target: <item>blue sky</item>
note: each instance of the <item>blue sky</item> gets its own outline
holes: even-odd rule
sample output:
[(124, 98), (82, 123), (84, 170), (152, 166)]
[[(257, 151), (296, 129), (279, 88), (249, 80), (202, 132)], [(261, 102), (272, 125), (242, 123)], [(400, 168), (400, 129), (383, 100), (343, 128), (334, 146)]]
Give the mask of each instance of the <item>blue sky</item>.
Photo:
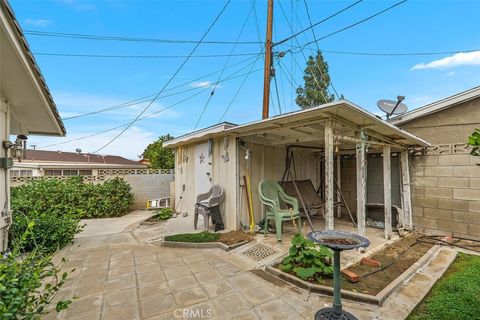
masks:
[[(224, 5), (226, 1), (89, 1), (69, 0), (47, 1), (10, 1), (23, 30), (181, 40), (198, 40)], [(480, 52), (421, 56), (370, 56), (346, 55), (324, 52), (335, 88), (349, 100), (377, 114), (376, 100), (393, 99), (398, 95), (406, 96), (405, 102), (411, 109), (480, 84)], [(480, 49), (480, 1), (415, 1), (411, 0), (377, 17), (319, 42), (320, 49), (328, 51), (367, 52), (441, 52)], [(69, 117), (113, 106), (158, 92), (182, 62), (182, 58), (157, 59), (149, 58), (97, 58), (46, 56), (35, 56), (63, 117)], [(149, 114), (189, 98), (173, 107), (136, 123), (117, 140), (100, 152), (104, 154), (118, 154), (135, 159), (149, 143), (160, 135), (169, 133), (175, 136), (193, 131), (212, 89), (227, 61), (227, 57), (203, 58), (197, 57), (189, 60), (164, 93), (172, 96), (159, 98), (145, 114)], [(261, 118), (263, 55), (256, 59), (261, 50), (259, 43), (237, 45), (232, 52), (245, 55), (231, 57), (221, 78), (234, 78), (219, 84), (199, 124), (199, 128), (217, 123), (243, 82), (242, 88), (223, 119), (236, 123), (243, 123)], [(172, 44), (87, 40), (26, 35), (33, 53), (63, 53), (68, 54), (185, 56), (195, 44)], [(147, 103), (65, 121), (68, 133), (67, 138), (30, 137), (29, 143), (45, 149), (71, 151), (80, 148), (85, 152), (92, 152), (120, 132), (119, 128), (88, 138), (49, 147), (45, 146), (77, 139), (117, 127), (134, 119)], [(233, 0), (207, 37), (207, 41), (236, 41), (248, 16), (240, 41), (259, 41), (253, 6), (255, 2), (261, 40), (264, 40), (267, 1)], [(306, 61), (301, 53), (288, 53), (281, 60), (285, 73), (277, 67), (281, 112), (296, 110), (294, 89), (290, 83), (302, 83), (302, 70)], [(296, 32), (309, 25), (303, 0), (276, 0), (274, 19), (274, 42), (291, 35), (289, 22)], [(397, 1), (364, 1), (314, 29), (318, 38), (344, 27), (392, 5)], [(354, 2), (307, 0), (312, 21), (316, 22)], [(226, 55), (232, 51), (233, 44), (201, 44), (194, 55)], [(314, 39), (310, 31), (275, 49), (285, 51)], [(272, 81), (272, 115), (280, 113)], [(218, 73), (203, 78), (199, 78), (214, 71)], [(306, 57), (312, 51), (305, 49)], [(248, 71), (255, 71), (246, 78)]]

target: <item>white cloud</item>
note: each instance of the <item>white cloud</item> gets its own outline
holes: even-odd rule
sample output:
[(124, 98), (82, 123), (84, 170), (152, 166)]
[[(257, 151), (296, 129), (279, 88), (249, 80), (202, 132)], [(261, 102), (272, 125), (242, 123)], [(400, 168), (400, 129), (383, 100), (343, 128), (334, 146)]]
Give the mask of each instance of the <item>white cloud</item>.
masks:
[(456, 74), (456, 72), (454, 71), (449, 71), (451, 72), (447, 72), (446, 75), (448, 76), (452, 76)]
[(214, 84), (212, 82), (207, 80), (207, 81), (194, 82), (190, 84), (192, 87), (201, 88), (206, 87), (210, 87)]
[(86, 1), (68, 0), (58, 0), (56, 1), (64, 4), (76, 10), (81, 11), (91, 11), (96, 9), (96, 5), (91, 1)]
[(434, 69), (443, 69), (462, 66), (480, 65), (480, 51), (473, 51), (475, 52), (458, 53), (454, 54), (454, 55), (427, 63), (423, 63), (417, 64), (411, 68), (411, 70)]
[(49, 20), (43, 19), (27, 19), (26, 18), (25, 23), (27, 26), (42, 27), (46, 27), (52, 24), (53, 22)]

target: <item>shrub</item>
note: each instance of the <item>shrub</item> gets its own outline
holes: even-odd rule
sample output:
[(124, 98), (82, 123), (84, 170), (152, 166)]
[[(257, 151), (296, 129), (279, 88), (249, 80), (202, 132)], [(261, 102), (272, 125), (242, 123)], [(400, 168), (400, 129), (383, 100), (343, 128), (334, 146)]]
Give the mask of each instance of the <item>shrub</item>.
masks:
[(198, 243), (209, 242), (214, 242), (218, 241), (220, 237), (220, 233), (211, 233), (207, 231), (203, 231), (205, 232), (195, 233), (189, 233), (179, 234), (167, 236), (166, 235), (165, 240), (169, 241), (184, 242)]
[(291, 241), (292, 245), (289, 250), (289, 255), (283, 259), (280, 267), (282, 271), (295, 273), (300, 279), (307, 280), (315, 279), (319, 282), (321, 282), (321, 275), (331, 275), (333, 272), (332, 266), (326, 261), (333, 256), (331, 250), (326, 247), (316, 244), (312, 241), (305, 239), (301, 234), (296, 234)]
[(171, 218), (173, 213), (171, 208), (163, 208), (159, 210), (156, 210), (153, 217), (159, 220), (167, 220)]
[[(29, 240), (33, 234), (32, 233), (35, 224), (30, 222), (22, 236), (14, 247), (12, 251), (4, 256), (0, 256), (0, 319), (4, 320), (11, 319), (39, 319), (44, 315), (50, 312), (47, 308), (55, 294), (65, 282), (68, 276), (67, 272), (60, 275), (60, 269), (52, 263), (51, 256), (44, 256), (41, 251), (34, 249), (30, 252), (26, 254), (21, 254), (22, 243)], [(65, 310), (72, 301), (67, 300), (63, 300), (58, 302), (54, 308), (57, 311)]]
[(31, 238), (23, 243), (23, 250), (31, 250), (37, 245), (47, 252), (53, 252), (71, 242), (75, 234), (79, 232), (82, 228), (79, 224), (81, 218), (108, 217), (121, 215), (127, 212), (129, 205), (134, 201), (130, 186), (123, 179), (117, 178), (98, 184), (84, 183), (81, 177), (72, 177), (65, 180), (55, 179), (43, 179), (35, 180), (21, 186), (12, 188), (11, 193), (11, 205), (13, 213), (13, 222), (10, 230), (13, 236), (23, 234), (30, 220), (35, 223)]

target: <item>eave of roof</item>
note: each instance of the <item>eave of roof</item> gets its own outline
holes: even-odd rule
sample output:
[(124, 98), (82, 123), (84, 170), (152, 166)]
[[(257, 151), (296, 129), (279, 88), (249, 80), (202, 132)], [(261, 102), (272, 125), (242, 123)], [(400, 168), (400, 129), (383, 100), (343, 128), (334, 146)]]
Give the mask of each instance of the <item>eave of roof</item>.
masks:
[(476, 98), (480, 97), (480, 86), (478, 86), (465, 91), (464, 91), (421, 107), (408, 112), (390, 119), (389, 122), (395, 125), (400, 125), (409, 122), (418, 118), (432, 114), (449, 108)]
[(33, 77), (40, 85), (42, 92), (42, 94), (47, 102), (50, 110), (53, 115), (59, 130), (58, 135), (62, 136), (66, 136), (66, 129), (51, 94), (46, 82), (30, 49), (27, 41), (11, 7), (7, 0), (0, 0), (0, 9), (7, 14), (8, 21), (6, 23), (11, 26), (15, 37), (18, 42), (21, 43), (21, 48), (28, 64), (30, 65), (30, 69), (33, 70)]
[(228, 122), (223, 122), (218, 124), (217, 124), (186, 134), (170, 140), (164, 142), (162, 146), (172, 148), (177, 147), (199, 141), (223, 135), (226, 130), (233, 127), (235, 127), (238, 125)]
[(316, 107), (289, 113), (266, 119), (256, 121), (228, 129), (225, 132), (240, 135), (253, 131), (257, 131), (261, 132), (262, 127), (267, 127), (276, 123), (285, 123), (306, 120), (316, 118), (323, 115), (326, 117), (339, 117), (351, 122), (354, 116), (362, 120), (355, 124), (359, 127), (367, 125), (369, 130), (377, 132), (386, 137), (396, 135), (402, 137), (406, 145), (412, 145), (429, 146), (430, 144), (426, 141), (391, 124), (377, 117), (368, 111), (347, 100), (340, 100), (321, 105)]

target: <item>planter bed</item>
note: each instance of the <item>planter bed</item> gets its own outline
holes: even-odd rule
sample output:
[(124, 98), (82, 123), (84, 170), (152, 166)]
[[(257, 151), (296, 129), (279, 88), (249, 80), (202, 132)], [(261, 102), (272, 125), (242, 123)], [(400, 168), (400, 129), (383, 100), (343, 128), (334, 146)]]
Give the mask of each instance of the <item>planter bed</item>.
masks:
[(253, 235), (246, 234), (241, 231), (230, 231), (225, 233), (205, 233), (181, 234), (166, 236), (162, 245), (166, 247), (200, 248), (219, 248), (226, 251), (232, 250), (250, 242), (253, 240)]
[[(432, 258), (439, 249), (439, 247), (432, 244), (419, 243), (408, 249), (402, 257), (390, 267), (364, 278), (361, 276), (370, 272), (381, 269), (373, 267), (361, 265), (358, 263), (348, 268), (360, 276), (360, 281), (356, 283), (352, 283), (345, 279), (342, 279), (342, 297), (352, 300), (379, 305), (394, 291), (403, 284)], [(333, 279), (323, 277), (324, 284), (320, 284), (314, 280), (310, 281), (306, 281), (299, 278), (293, 273), (283, 272), (280, 268), (281, 259), (266, 268), (267, 272), (289, 282), (313, 292), (333, 295)], [(388, 264), (392, 261), (411, 244), (415, 242), (418, 236), (414, 234), (393, 243), (369, 257), (380, 262), (382, 266)]]

